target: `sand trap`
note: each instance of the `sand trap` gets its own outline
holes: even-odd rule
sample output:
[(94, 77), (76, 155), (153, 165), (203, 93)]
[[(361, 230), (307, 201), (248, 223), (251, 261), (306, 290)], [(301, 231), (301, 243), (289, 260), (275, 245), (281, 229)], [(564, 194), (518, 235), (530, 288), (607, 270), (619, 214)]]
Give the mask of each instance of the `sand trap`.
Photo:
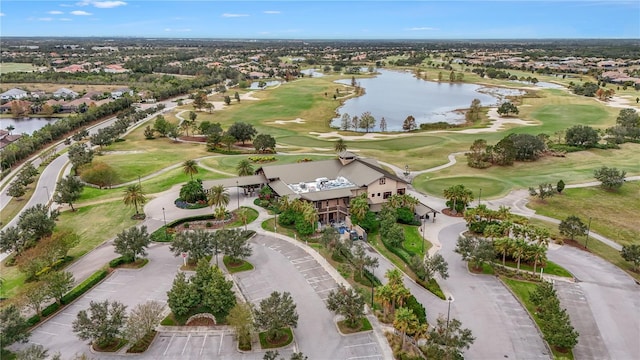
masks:
[(306, 122), (305, 120), (300, 118), (297, 118), (293, 120), (277, 120), (271, 123), (282, 125), (284, 125), (288, 123), (295, 123), (302, 124)]
[(314, 135), (320, 138), (341, 138), (345, 140), (371, 140), (400, 137), (413, 135), (409, 133), (386, 134), (380, 133), (364, 133), (361, 135), (342, 135), (335, 131), (332, 132), (323, 133), (313, 132), (309, 132), (309, 134)]
[(613, 107), (619, 108), (638, 107), (638, 105), (635, 101), (635, 98), (632, 96), (627, 96), (613, 96), (610, 100), (606, 101), (602, 101), (595, 99), (598, 101), (608, 106)]

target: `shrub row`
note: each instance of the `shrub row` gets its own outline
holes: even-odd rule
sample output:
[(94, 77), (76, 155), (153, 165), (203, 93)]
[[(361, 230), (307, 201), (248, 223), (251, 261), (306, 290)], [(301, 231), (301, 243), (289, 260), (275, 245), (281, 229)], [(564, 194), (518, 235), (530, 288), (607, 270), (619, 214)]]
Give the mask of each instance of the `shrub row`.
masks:
[(402, 247), (394, 247), (387, 243), (386, 241), (382, 240), (383, 243), (386, 248), (391, 252), (397, 256), (408, 265), (411, 263), (411, 258), (415, 255), (417, 255), (409, 251), (408, 251)]
[[(106, 270), (99, 270), (93, 274), (87, 279), (64, 295), (62, 299), (62, 304), (64, 305), (68, 304), (83, 294), (100, 281), (105, 278), (108, 273)], [(34, 326), (40, 322), (44, 318), (45, 318), (59, 310), (61, 306), (58, 303), (54, 302), (42, 310), (42, 317), (37, 314), (27, 319), (27, 325), (30, 327)]]
[(97, 271), (84, 281), (70, 291), (62, 297), (62, 304), (68, 304), (83, 294), (96, 284), (107, 276), (108, 271), (103, 269)]
[(417, 300), (414, 295), (411, 295), (406, 301), (404, 305), (407, 308), (412, 310), (413, 312), (417, 317), (420, 324), (425, 324), (427, 323), (426, 314), (426, 310), (422, 304), (418, 301)]
[(276, 157), (274, 156), (251, 156), (247, 158), (252, 162), (256, 163), (260, 163), (271, 162), (276, 161)]

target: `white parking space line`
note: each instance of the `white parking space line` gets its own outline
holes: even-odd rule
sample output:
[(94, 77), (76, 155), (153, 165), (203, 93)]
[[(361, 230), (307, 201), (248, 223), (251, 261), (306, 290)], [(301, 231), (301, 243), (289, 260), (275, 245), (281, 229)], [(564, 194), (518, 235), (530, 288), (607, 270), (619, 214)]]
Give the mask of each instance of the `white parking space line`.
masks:
[(204, 338), (200, 351), (200, 355), (202, 355), (207, 339), (208, 334), (205, 333)]
[(322, 268), (322, 266), (319, 266), (315, 267), (303, 270), (299, 270), (300, 273), (302, 273), (313, 270), (317, 269)]
[(185, 354), (184, 353), (186, 349), (189, 344), (189, 339), (190, 341), (191, 334), (188, 334), (187, 340), (184, 345), (182, 350), (181, 354)]
[(67, 324), (58, 322), (50, 321), (51, 324), (59, 325), (61, 326), (68, 327), (72, 327), (72, 325), (71, 324)]
[(57, 336), (59, 334), (43, 331), (41, 330), (37, 330), (33, 332), (35, 332), (49, 335), (53, 336)]
[(224, 333), (222, 333), (221, 332), (220, 343), (218, 351), (218, 355), (220, 355), (222, 349), (223, 343)]
[(166, 356), (167, 352), (168, 351), (175, 336), (175, 335), (174, 333), (171, 337), (170, 341), (169, 341), (165, 350), (163, 354), (163, 356)]
[(305, 256), (305, 257), (297, 259), (292, 260), (291, 263), (295, 264), (299, 264), (312, 261), (315, 261), (313, 257)]
[(316, 291), (316, 293), (318, 293), (334, 290), (338, 288), (339, 287), (334, 287), (326, 289)]
[(367, 346), (377, 344), (376, 342), (368, 342), (370, 343), (358, 344), (344, 346), (345, 348), (349, 348), (363, 346)]
[(363, 356), (351, 357), (347, 358), (347, 360), (360, 359), (365, 359), (376, 358), (380, 359), (384, 358), (380, 355), (369, 355), (367, 356)]

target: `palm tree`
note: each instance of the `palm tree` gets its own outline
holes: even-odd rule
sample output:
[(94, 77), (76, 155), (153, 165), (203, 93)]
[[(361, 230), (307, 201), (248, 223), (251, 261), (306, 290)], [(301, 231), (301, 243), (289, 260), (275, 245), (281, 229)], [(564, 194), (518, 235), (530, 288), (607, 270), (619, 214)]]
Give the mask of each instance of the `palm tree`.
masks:
[(349, 207), (350, 214), (355, 223), (358, 223), (364, 219), (366, 215), (369, 210), (369, 206), (366, 193), (364, 193), (350, 200), (350, 205), (350, 209)]
[(285, 196), (281, 196), (278, 201), (278, 208), (280, 212), (283, 212), (288, 210), (293, 206), (293, 202), (291, 201), (290, 200), (288, 195), (283, 195)]
[(347, 146), (343, 138), (339, 138), (334, 144), (334, 150), (337, 152), (335, 153), (340, 153), (347, 150)]
[(6, 131), (7, 130), (9, 135), (11, 135), (12, 131), (16, 129), (15, 128), (13, 125), (9, 125), (6, 127)]
[(239, 220), (243, 222), (245, 229), (246, 232), (247, 230), (247, 223), (249, 214), (248, 213), (248, 209), (243, 207), (237, 213)]
[(230, 197), (223, 185), (214, 185), (210, 190), (208, 196), (208, 202), (209, 206), (216, 208), (221, 207), (226, 207), (229, 203)]
[(401, 332), (402, 338), (402, 342), (401, 349), (405, 349), (405, 337), (408, 332), (412, 334), (419, 328), (419, 323), (417, 317), (411, 309), (402, 307), (397, 310), (393, 324), (396, 329)]
[(133, 184), (128, 186), (125, 190), (123, 199), (124, 203), (128, 206), (133, 204), (136, 211), (136, 215), (139, 214), (138, 208), (138, 204), (143, 205), (146, 201), (146, 197), (144, 192), (139, 184)]
[(198, 173), (198, 169), (196, 160), (190, 159), (192, 160), (187, 160), (183, 163), (182, 168), (183, 168), (183, 172), (191, 177), (191, 181), (193, 181), (193, 175)]
[(546, 250), (547, 252), (546, 246), (540, 245), (534, 245), (530, 250), (532, 257), (533, 255), (534, 261), (533, 273), (535, 276), (537, 269), (537, 264), (542, 261), (546, 258)]
[(248, 176), (253, 175), (254, 171), (254, 169), (248, 159), (244, 159), (240, 161), (236, 167), (237, 172), (239, 176)]
[(513, 256), (517, 259), (517, 269), (520, 270), (521, 259), (527, 251), (528, 245), (523, 239), (516, 239), (513, 245), (512, 252)]
[(312, 203), (308, 202), (305, 202), (302, 208), (302, 215), (305, 221), (308, 221), (311, 225), (313, 230), (315, 230), (315, 223), (317, 222), (318, 218), (318, 214)]
[(512, 238), (504, 237), (503, 238), (495, 239), (493, 243), (495, 247), (498, 252), (502, 253), (502, 263), (504, 267), (506, 260), (506, 254), (512, 252), (513, 242)]
[(448, 200), (447, 202), (449, 207), (455, 215), (457, 212), (457, 204), (459, 203), (463, 204), (463, 209), (471, 202), (473, 201), (473, 193), (470, 189), (466, 189), (463, 185), (459, 184), (450, 187), (444, 190), (444, 197)]

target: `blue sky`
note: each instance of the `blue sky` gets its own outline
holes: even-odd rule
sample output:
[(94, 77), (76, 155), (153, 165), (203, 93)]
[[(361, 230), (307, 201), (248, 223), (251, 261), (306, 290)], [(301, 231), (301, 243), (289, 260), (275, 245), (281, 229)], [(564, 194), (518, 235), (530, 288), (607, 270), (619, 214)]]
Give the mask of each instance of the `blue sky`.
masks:
[(590, 1), (570, 0), (542, 1), (501, 0), (489, 1), (456, 0), (442, 1), (330, 1), (245, 1), (241, 0), (229, 1), (203, 0), (193, 1), (163, 0), (89, 0), (61, 1), (1, 0), (0, 5), (0, 36), (72, 36), (208, 38), (277, 39), (454, 39), (579, 38), (640, 38), (640, 1), (594, 0)]

